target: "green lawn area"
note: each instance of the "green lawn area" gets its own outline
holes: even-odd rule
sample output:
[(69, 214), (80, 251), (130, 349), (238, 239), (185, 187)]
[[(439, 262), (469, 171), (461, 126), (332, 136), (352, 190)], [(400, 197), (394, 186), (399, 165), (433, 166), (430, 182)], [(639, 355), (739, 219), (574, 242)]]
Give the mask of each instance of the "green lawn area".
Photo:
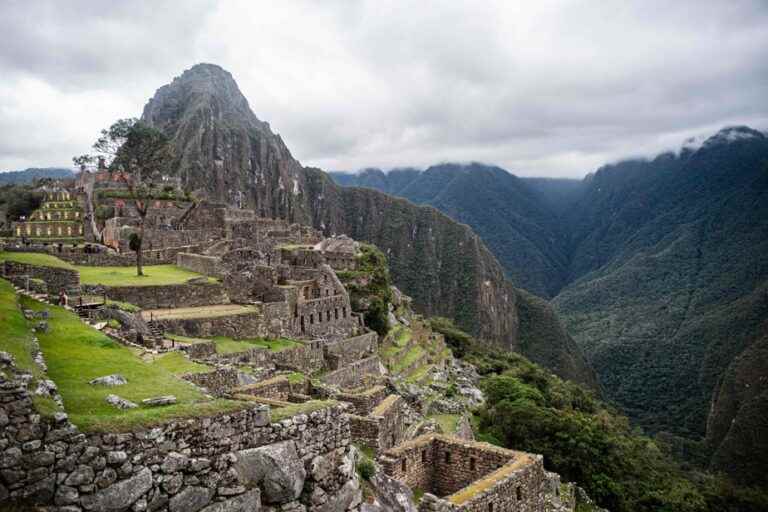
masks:
[(203, 373), (213, 369), (207, 365), (194, 362), (190, 360), (182, 352), (174, 351), (161, 355), (154, 360), (150, 364), (176, 375), (180, 375), (190, 373)]
[[(80, 272), (81, 284), (112, 286), (142, 286), (182, 284), (191, 279), (206, 276), (170, 264), (165, 265), (148, 265), (143, 267), (144, 276), (137, 276), (135, 267), (110, 267), (78, 266), (74, 267)], [(210, 282), (216, 282), (215, 278), (208, 278)]]
[(5, 261), (11, 261), (30, 264), (40, 266), (44, 266), (69, 269), (74, 271), (75, 267), (69, 263), (49, 254), (41, 253), (7, 252), (3, 250), (0, 254), (0, 260)]
[(435, 420), (441, 427), (444, 434), (451, 434), (455, 433), (461, 416), (457, 414), (456, 415), (446, 414), (441, 415), (436, 415), (429, 417)]
[(0, 279), (0, 326), (3, 334), (0, 338), (0, 350), (8, 352), (13, 356), (17, 366), (30, 372), (38, 378), (42, 374), (33, 360), (30, 350), (32, 338), (27, 322), (18, 306), (15, 292), (11, 284), (4, 279)]
[(223, 336), (217, 336), (209, 339), (203, 338), (196, 338), (166, 333), (165, 336), (169, 339), (186, 343), (196, 343), (214, 341), (217, 353), (222, 354), (227, 354), (245, 351), (254, 347), (262, 347), (274, 352), (277, 352), (302, 345), (298, 342), (287, 338), (269, 339), (261, 338), (237, 340)]
[[(83, 324), (76, 315), (59, 307), (46, 305), (22, 296), (23, 307), (35, 310), (47, 309), (50, 313), (48, 333), (39, 333), (38, 337), (48, 366), (48, 375), (57, 383), (71, 421), (85, 431), (115, 431), (128, 430), (135, 427), (151, 425), (174, 418), (203, 415), (245, 407), (242, 402), (223, 400), (207, 400), (197, 388), (173, 375), (183, 364), (174, 358), (147, 363), (138, 358), (130, 349), (115, 342), (102, 333)], [(119, 410), (106, 403), (104, 399), (110, 392), (137, 403), (143, 399), (166, 394), (175, 395), (179, 401), (176, 405), (153, 408), (144, 407), (128, 410)], [(88, 385), (90, 379), (118, 372), (128, 380), (128, 384), (112, 388)]]
[(401, 372), (415, 361), (421, 357), (426, 353), (424, 349), (420, 346), (416, 345), (409, 350), (404, 356), (396, 361), (390, 368), (392, 372), (397, 374)]

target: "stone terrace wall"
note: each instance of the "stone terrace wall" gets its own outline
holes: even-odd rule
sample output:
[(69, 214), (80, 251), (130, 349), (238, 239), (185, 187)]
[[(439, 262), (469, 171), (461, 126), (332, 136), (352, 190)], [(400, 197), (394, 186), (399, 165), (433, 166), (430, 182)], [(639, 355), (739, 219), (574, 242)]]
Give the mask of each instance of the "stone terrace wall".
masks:
[(5, 261), (3, 265), (3, 276), (22, 275), (27, 275), (32, 278), (40, 279), (46, 282), (49, 293), (54, 294), (58, 293), (62, 289), (69, 290), (75, 288), (79, 289), (80, 283), (80, 277), (77, 271), (64, 268), (60, 268), (34, 265), (9, 261)]
[(359, 393), (343, 392), (335, 393), (333, 398), (352, 404), (354, 413), (358, 415), (363, 416), (370, 414), (373, 409), (388, 395), (388, 391), (386, 387), (382, 385), (377, 385)]
[(205, 388), (213, 394), (220, 395), (239, 385), (238, 374), (237, 369), (231, 368), (220, 368), (209, 372), (193, 373), (182, 375), (182, 378), (197, 385)]
[(381, 364), (378, 356), (373, 356), (366, 359), (360, 360), (338, 370), (329, 373), (322, 377), (322, 381), (327, 384), (345, 388), (353, 389), (365, 384), (367, 378), (376, 377), (381, 375), (380, 369)]
[[(263, 304), (254, 306), (254, 311), (232, 315), (202, 318), (170, 319), (154, 320), (155, 324), (166, 332), (193, 337), (209, 338), (215, 336), (225, 336), (239, 339), (256, 338), (260, 337), (275, 338), (291, 335), (290, 329), (285, 325), (288, 315), (287, 306), (283, 304)], [(275, 314), (275, 310), (279, 313), (282, 309), (282, 314)]]
[(278, 376), (273, 378), (264, 380), (254, 384), (239, 387), (232, 390), (233, 394), (242, 394), (260, 397), (274, 400), (287, 401), (291, 393), (291, 386), (287, 378), (283, 376)]
[(322, 344), (317, 341), (308, 342), (300, 341), (301, 345), (296, 347), (274, 352), (262, 347), (254, 347), (242, 352), (215, 355), (217, 360), (235, 363), (251, 363), (261, 365), (273, 364), (280, 369), (288, 369), (300, 371), (304, 373), (311, 373), (324, 367)]
[(444, 438), (436, 437), (434, 441), (435, 459), (435, 474), (433, 482), (433, 494), (440, 496), (446, 496), (453, 493), (506, 464), (515, 456), (513, 452), (479, 443), (468, 442), (461, 442), (456, 438)]
[[(357, 510), (361, 498), (354, 466), (354, 453), (350, 446), (349, 425), (342, 407), (335, 406), (271, 424), (268, 407), (258, 406), (209, 417), (198, 417), (169, 422), (151, 429), (124, 433), (82, 434), (68, 422), (66, 414), (60, 413), (51, 419), (42, 418), (34, 408), (24, 380), (13, 365), (9, 355), (0, 353), (0, 417), (2, 453), (0, 457), (0, 506), (7, 500), (21, 500), (51, 506), (51, 510), (78, 512), (84, 509), (95, 512), (124, 510), (162, 512), (211, 512), (260, 510), (262, 502), (283, 503), (281, 510), (305, 510), (313, 512)], [(282, 464), (273, 473), (292, 467), (296, 495), (278, 496), (266, 486), (260, 491), (253, 480), (259, 478), (247, 466), (256, 453), (278, 455)]]
[(393, 447), (403, 440), (405, 433), (405, 424), (406, 404), (404, 399), (397, 395), (390, 395), (367, 417), (349, 414), (351, 433), (353, 440), (370, 448), (378, 453)]
[(191, 307), (222, 304), (230, 303), (229, 298), (221, 283), (202, 282), (198, 283), (190, 282), (182, 284), (155, 286), (116, 286), (86, 285), (82, 287), (84, 293), (95, 295), (104, 295), (113, 300), (131, 303), (146, 309)]
[(176, 263), (179, 267), (205, 275), (215, 277), (221, 276), (223, 271), (220, 257), (209, 256), (198, 254), (185, 253), (178, 253)]
[(328, 369), (335, 370), (376, 353), (378, 346), (378, 335), (374, 332), (370, 332), (359, 336), (325, 344), (325, 350)]

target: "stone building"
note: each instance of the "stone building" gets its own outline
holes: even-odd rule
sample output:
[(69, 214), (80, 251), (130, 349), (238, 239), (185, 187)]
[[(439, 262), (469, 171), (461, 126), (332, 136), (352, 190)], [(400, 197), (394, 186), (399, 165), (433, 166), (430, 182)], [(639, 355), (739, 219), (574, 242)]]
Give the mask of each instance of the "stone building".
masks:
[(45, 241), (69, 240), (83, 238), (83, 210), (77, 197), (69, 191), (62, 188), (58, 187), (45, 191), (45, 198), (40, 207), (31, 214), (28, 219), (13, 223), (12, 230), (16, 237), (38, 239)]
[(451, 511), (496, 512), (518, 511), (523, 512), (543, 512), (545, 508), (545, 495), (549, 485), (548, 476), (543, 468), (543, 456), (500, 448), (486, 443), (461, 440), (453, 437), (432, 434), (419, 437), (385, 452), (379, 459), (385, 473), (412, 488), (422, 489), (425, 493), (418, 509), (423, 512), (446, 512)]

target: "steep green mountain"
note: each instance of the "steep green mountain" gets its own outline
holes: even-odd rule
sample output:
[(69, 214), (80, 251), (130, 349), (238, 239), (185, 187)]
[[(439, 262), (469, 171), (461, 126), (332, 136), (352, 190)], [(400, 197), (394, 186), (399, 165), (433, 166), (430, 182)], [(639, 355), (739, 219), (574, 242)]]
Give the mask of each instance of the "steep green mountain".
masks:
[(546, 203), (551, 194), (540, 192), (521, 179), (499, 168), (476, 163), (466, 164), (443, 164), (431, 167), (422, 172), (410, 170), (406, 176), (411, 180), (404, 185), (403, 171), (393, 170), (386, 174), (378, 170), (367, 170), (355, 175), (340, 177), (337, 172), (330, 175), (341, 184), (373, 188), (400, 196), (418, 204), (431, 205), (458, 221), (469, 225), (477, 232), (503, 265), (509, 277), (519, 286), (541, 296), (551, 297), (565, 284), (568, 260), (564, 249), (566, 233), (557, 215)]
[(50, 168), (29, 168), (24, 170), (12, 171), (0, 171), (0, 185), (13, 184), (26, 184), (31, 183), (37, 179), (45, 178), (60, 179), (67, 179), (75, 176), (71, 169), (52, 167)]
[[(768, 367), (763, 359), (768, 307), (768, 140), (761, 132), (744, 127), (725, 128), (699, 147), (605, 166), (581, 181), (532, 179), (521, 180), (531, 192), (529, 198), (540, 200), (539, 210), (548, 211), (558, 226), (539, 230), (544, 223), (516, 223), (515, 227), (531, 240), (555, 232), (556, 251), (539, 253), (565, 256), (548, 260), (560, 263), (559, 285), (550, 282), (554, 303), (567, 328), (597, 370), (606, 396), (622, 407), (635, 423), (652, 432), (665, 431), (695, 439), (706, 438), (713, 465), (750, 482), (748, 475), (765, 475), (768, 409), (763, 391)], [(538, 261), (529, 257), (521, 262), (505, 256), (504, 247), (513, 237), (502, 231), (505, 240), (495, 241), (496, 223), (518, 214), (540, 220), (519, 196), (504, 189), (505, 175), (488, 173), (478, 166), (472, 172), (494, 179), (472, 181), (485, 189), (479, 193), (465, 181), (456, 189), (465, 193), (445, 194), (459, 174), (455, 168), (434, 179), (419, 175), (399, 194), (431, 204), (457, 219), (468, 223), (483, 237), (512, 276), (535, 270)], [(523, 244), (508, 244), (509, 250), (529, 254)], [(482, 212), (496, 208), (509, 211), (483, 217)], [(498, 206), (489, 199), (499, 192)]]
[[(426, 314), (452, 317), (464, 328), (493, 342), (515, 350), (521, 350), (520, 332), (530, 329), (518, 312), (518, 292), (505, 276), (501, 266), (472, 229), (456, 222), (433, 208), (415, 206), (410, 202), (371, 189), (339, 187), (320, 169), (305, 168), (294, 158), (280, 137), (254, 115), (230, 73), (215, 65), (200, 63), (159, 89), (145, 107), (141, 120), (167, 133), (174, 145), (176, 157), (174, 167), (188, 189), (194, 189), (216, 200), (255, 208), (259, 214), (313, 225), (328, 234), (343, 233), (377, 245), (389, 258), (394, 283), (413, 297), (418, 309)], [(536, 327), (533, 332), (545, 331), (552, 349), (538, 351), (552, 359), (535, 359), (543, 365), (558, 369), (560, 375), (594, 386), (596, 381), (591, 370), (569, 337), (548, 333), (562, 329), (555, 318), (553, 325)], [(549, 304), (536, 304), (548, 314), (552, 314)], [(531, 338), (525, 346), (536, 346), (540, 341)]]

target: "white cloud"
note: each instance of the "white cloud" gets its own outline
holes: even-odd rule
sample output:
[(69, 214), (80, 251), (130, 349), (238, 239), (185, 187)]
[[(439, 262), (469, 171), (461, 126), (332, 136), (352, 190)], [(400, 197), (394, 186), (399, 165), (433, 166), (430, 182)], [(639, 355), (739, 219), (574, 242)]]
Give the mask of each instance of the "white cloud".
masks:
[(118, 117), (137, 116), (153, 91), (196, 62), (216, 62), (231, 71), (258, 117), (271, 123), (302, 163), (332, 169), (429, 165), (440, 161), (481, 161), (497, 164), (521, 175), (581, 176), (608, 161), (676, 147), (691, 135), (706, 135), (727, 124), (748, 123), (764, 130), (768, 125), (768, 63), (763, 54), (768, 44), (768, 5), (762, 1), (698, 2), (641, 1), (616, 3), (578, 1), (413, 3), (392, 1), (284, 2), (133, 2), (105, 5), (97, 1), (6, 3), (0, 8), (4, 44), (0, 50), (0, 73), (6, 78), (0, 90), (0, 168), (68, 164), (71, 155), (86, 151), (99, 129)]

